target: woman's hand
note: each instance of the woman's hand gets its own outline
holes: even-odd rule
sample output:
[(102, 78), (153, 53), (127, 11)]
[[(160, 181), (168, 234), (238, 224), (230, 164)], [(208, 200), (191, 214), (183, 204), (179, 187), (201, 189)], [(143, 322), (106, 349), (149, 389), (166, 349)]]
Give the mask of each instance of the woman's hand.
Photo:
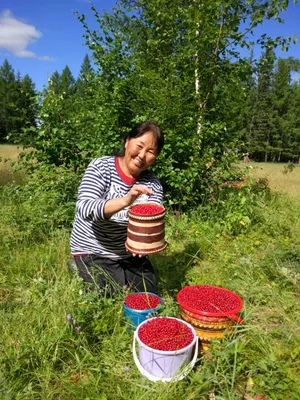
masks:
[(127, 206), (130, 206), (140, 195), (144, 194), (150, 196), (152, 193), (152, 189), (147, 187), (148, 186), (140, 185), (136, 185), (132, 187), (126, 196), (124, 196), (127, 202)]
[(144, 185), (134, 185), (130, 190), (127, 195), (124, 196), (119, 198), (108, 200), (105, 204), (104, 209), (104, 213), (105, 217), (109, 217), (121, 210), (125, 208), (130, 206), (140, 195), (145, 194), (149, 196), (152, 194), (152, 189)]
[(133, 253), (132, 252), (132, 256), (135, 257), (137, 256), (141, 258), (141, 257), (145, 256), (145, 254)]

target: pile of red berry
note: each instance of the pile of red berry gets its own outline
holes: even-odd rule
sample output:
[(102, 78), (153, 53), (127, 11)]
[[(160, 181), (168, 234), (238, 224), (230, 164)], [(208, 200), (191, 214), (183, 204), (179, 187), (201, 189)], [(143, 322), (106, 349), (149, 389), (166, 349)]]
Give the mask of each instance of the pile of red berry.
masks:
[(227, 313), (240, 307), (241, 304), (237, 295), (225, 289), (213, 286), (207, 285), (196, 285), (194, 286), (188, 286), (181, 290), (178, 294), (177, 298), (180, 305), (184, 307), (186, 306), (199, 311), (211, 313)]
[(162, 317), (157, 318), (153, 318), (149, 320), (140, 327), (138, 331), (138, 336), (141, 341), (146, 345), (154, 349), (165, 351), (172, 351), (179, 350), (187, 346), (192, 343), (194, 336), (193, 332), (189, 326), (182, 322), (174, 318)]
[(143, 203), (145, 204), (137, 204), (131, 207), (130, 210), (131, 213), (139, 215), (153, 215), (158, 214), (164, 211), (164, 209), (161, 205), (150, 203), (152, 204)]
[(161, 304), (161, 301), (159, 297), (155, 295), (147, 293), (132, 293), (125, 298), (124, 303), (126, 306), (132, 309), (139, 310), (144, 310), (151, 309), (155, 308)]

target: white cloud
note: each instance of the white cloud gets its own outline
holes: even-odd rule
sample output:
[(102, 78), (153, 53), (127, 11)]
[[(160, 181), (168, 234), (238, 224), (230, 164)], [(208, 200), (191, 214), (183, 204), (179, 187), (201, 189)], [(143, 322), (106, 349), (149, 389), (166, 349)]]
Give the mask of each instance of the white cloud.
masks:
[(51, 60), (51, 58), (47, 56), (43, 56), (41, 57), (32, 51), (28, 50), (27, 47), (32, 43), (42, 37), (42, 33), (39, 31), (32, 25), (26, 23), (21, 20), (14, 17), (10, 10), (4, 10), (0, 15), (0, 48), (8, 51), (17, 57), (24, 58), (37, 58), (41, 60)]
[(41, 56), (43, 57), (37, 57), (41, 60), (46, 61), (53, 61), (54, 59), (48, 56)]
[(299, 82), (300, 84), (300, 72), (296, 71), (292, 71), (291, 74), (292, 81), (297, 82)]

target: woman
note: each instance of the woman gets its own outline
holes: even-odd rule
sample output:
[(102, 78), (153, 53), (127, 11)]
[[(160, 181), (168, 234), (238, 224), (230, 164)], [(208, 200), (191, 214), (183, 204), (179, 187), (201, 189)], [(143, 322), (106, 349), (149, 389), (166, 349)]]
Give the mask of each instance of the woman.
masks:
[(110, 156), (94, 159), (89, 165), (80, 184), (76, 208), (76, 213), (71, 238), (71, 249), (80, 277), (87, 282), (93, 283), (100, 289), (106, 289), (110, 294), (121, 287), (130, 287), (138, 291), (157, 292), (157, 285), (154, 271), (148, 256), (141, 256), (137, 257), (127, 252), (125, 247), (128, 219), (127, 213), (128, 207), (142, 199), (161, 204), (163, 193), (162, 187), (156, 176), (148, 168), (154, 163), (164, 144), (164, 136), (159, 126), (152, 122), (144, 122), (135, 126), (126, 137), (123, 151), (119, 157)]

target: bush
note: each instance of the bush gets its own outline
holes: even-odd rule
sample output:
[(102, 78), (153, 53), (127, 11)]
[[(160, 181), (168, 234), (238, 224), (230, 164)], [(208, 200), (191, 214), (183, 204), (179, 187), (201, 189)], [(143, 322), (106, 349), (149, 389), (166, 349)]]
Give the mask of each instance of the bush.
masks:
[(41, 168), (37, 169), (20, 185), (8, 185), (2, 188), (2, 195), (4, 199), (14, 198), (14, 203), (11, 210), (11, 219), (16, 220), (24, 238), (27, 235), (37, 238), (43, 235), (49, 236), (55, 229), (62, 228), (70, 228), (74, 217), (75, 209), (75, 204), (80, 177), (71, 170), (62, 166), (50, 168), (43, 165)]

